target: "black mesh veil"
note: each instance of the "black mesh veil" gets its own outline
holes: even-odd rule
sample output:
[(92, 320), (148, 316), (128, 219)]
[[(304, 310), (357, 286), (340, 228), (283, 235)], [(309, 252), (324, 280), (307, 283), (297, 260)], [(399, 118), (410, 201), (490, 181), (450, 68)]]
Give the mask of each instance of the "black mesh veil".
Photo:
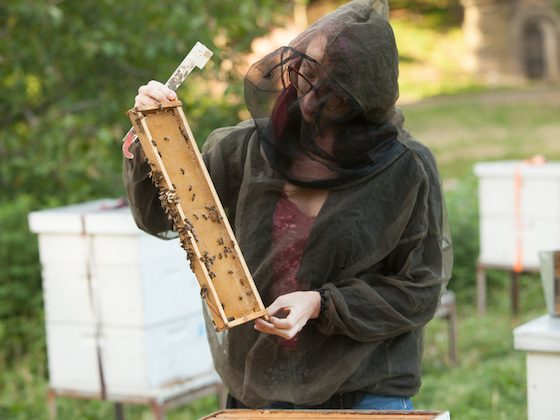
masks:
[[(375, 170), (400, 149), (397, 139), (397, 130), (389, 122), (398, 93), (398, 54), (392, 30), (385, 17), (375, 12), (387, 13), (387, 7), (382, 1), (354, 1), (319, 20), (285, 47), (279, 48), (249, 68), (245, 81), (245, 98), (247, 106), (254, 119), (263, 144), (263, 148), (270, 165), (293, 184), (310, 187), (334, 188)], [(299, 173), (293, 163), (304, 156), (324, 166), (313, 173)]]

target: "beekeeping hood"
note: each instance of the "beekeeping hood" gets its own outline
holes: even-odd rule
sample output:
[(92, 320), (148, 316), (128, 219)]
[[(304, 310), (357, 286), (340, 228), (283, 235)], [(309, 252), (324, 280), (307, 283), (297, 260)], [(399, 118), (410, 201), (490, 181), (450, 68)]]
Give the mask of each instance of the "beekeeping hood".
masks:
[[(357, 0), (349, 3), (320, 19), (298, 36), (286, 47), (281, 47), (253, 65), (248, 71), (245, 81), (245, 98), (247, 106), (257, 124), (267, 158), (273, 168), (293, 183), (313, 187), (336, 187), (374, 170), (395, 152), (396, 131), (388, 122), (393, 113), (398, 94), (398, 54), (392, 29), (387, 21), (388, 7), (386, 0)], [(312, 118), (303, 119), (297, 92), (291, 82), (289, 72), (303, 68), (307, 64), (313, 67), (312, 81), (317, 99)], [(294, 157), (302, 153), (323, 164), (327, 170), (318, 176), (295, 174), (291, 170)], [(345, 100), (337, 116), (328, 118), (333, 114), (328, 101), (332, 95)], [(332, 148), (317, 144), (316, 139), (327, 131), (335, 136)], [(313, 45), (319, 44), (320, 53)]]

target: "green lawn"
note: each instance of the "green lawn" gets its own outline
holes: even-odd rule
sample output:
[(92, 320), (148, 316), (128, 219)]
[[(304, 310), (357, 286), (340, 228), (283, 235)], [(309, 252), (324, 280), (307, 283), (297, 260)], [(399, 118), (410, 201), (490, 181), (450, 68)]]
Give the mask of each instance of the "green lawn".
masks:
[(472, 174), (472, 166), (475, 161), (510, 159), (526, 159), (540, 153), (550, 160), (560, 159), (560, 86), (543, 85), (516, 89), (489, 91), (476, 93), (442, 96), (413, 104), (402, 105), (406, 119), (406, 125), (416, 137), (429, 146), (436, 155), (444, 180), (460, 179)]
[(476, 316), (476, 308), (472, 302), (459, 303), (458, 337), (459, 361), (456, 366), (451, 366), (447, 356), (447, 338), (446, 321), (438, 319), (432, 321), (427, 329), (425, 355), (423, 367), (423, 385), (419, 394), (413, 399), (417, 408), (449, 410), (452, 418), (461, 420), (496, 419), (521, 420), (527, 418), (526, 405), (526, 382), (525, 353), (513, 349), (513, 328), (546, 312), (539, 278), (535, 276), (522, 276), (521, 285), (521, 301), (522, 309), (517, 317), (512, 316), (510, 308), (508, 277), (499, 272), (494, 272), (493, 280), (488, 299), (488, 312), (485, 317)]

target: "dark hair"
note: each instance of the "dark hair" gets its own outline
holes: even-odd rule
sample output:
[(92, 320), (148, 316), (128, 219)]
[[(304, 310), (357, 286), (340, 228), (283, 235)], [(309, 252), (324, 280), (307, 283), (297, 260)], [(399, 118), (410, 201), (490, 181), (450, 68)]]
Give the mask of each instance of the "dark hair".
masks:
[(278, 95), (272, 110), (271, 118), (274, 131), (274, 136), (278, 139), (284, 139), (287, 135), (290, 136), (299, 135), (299, 128), (302, 120), (302, 116), (299, 109), (297, 93), (296, 89), (291, 84)]

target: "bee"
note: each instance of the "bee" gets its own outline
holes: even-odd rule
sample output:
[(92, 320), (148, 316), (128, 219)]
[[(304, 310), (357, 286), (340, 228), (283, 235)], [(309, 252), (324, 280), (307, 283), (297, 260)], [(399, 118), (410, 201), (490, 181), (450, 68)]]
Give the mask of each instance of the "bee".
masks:
[(184, 128), (180, 126), (179, 129), (183, 137), (187, 139), (189, 138), (187, 132), (183, 129)]
[(178, 201), (177, 197), (174, 190), (171, 190), (166, 193), (166, 198), (168, 203), (172, 204), (176, 204)]

